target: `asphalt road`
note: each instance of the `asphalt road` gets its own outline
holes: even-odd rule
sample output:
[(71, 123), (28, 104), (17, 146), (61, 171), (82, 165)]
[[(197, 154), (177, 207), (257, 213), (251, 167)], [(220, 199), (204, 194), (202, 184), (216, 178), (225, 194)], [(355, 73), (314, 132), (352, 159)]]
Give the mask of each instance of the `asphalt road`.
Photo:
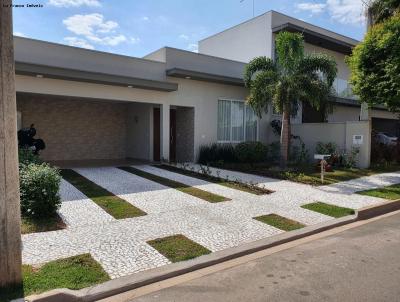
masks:
[(128, 301), (133, 302), (173, 302), (180, 301), (189, 302), (266, 301), (270, 302), (277, 301), (281, 302), (290, 301), (366, 301), (400, 301), (400, 213), (343, 232), (332, 236), (320, 239), (228, 269), (181, 284)]

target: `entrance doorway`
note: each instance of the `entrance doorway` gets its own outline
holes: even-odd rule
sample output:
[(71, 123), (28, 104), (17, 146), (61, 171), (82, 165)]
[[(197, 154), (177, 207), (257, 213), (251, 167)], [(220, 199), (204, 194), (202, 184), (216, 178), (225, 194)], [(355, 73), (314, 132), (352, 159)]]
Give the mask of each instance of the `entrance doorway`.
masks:
[(153, 108), (153, 160), (156, 161), (160, 161), (160, 141), (161, 137), (160, 132), (161, 132), (160, 123), (160, 108)]
[(176, 138), (177, 134), (176, 123), (176, 109), (170, 109), (170, 161), (172, 162), (176, 162)]

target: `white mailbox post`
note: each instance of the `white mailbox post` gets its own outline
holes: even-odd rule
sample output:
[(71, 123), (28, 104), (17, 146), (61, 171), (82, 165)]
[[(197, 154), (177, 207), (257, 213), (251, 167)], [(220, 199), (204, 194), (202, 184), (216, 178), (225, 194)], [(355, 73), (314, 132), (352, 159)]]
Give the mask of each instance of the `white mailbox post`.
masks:
[(320, 160), (321, 170), (321, 183), (324, 183), (324, 177), (326, 165), (328, 164), (326, 160), (332, 155), (322, 154), (314, 154), (314, 159), (319, 160)]

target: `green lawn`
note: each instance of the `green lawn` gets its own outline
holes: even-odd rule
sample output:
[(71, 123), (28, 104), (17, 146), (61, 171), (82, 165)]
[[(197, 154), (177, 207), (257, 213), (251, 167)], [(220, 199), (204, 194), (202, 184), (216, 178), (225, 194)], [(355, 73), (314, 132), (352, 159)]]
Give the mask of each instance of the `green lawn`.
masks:
[(62, 177), (67, 181), (73, 185), (84, 194), (91, 199), (97, 204), (104, 210), (115, 218), (120, 219), (136, 217), (146, 215), (145, 212), (137, 208), (123, 199), (117, 196), (91, 181), (73, 170), (67, 169), (62, 169), (61, 172)]
[(110, 279), (108, 275), (96, 261), (88, 254), (84, 254), (77, 256), (58, 260), (47, 263), (40, 267), (34, 267), (27, 265), (22, 265), (23, 279), (23, 284), (22, 288), (4, 289), (1, 290), (0, 301), (4, 301), (34, 294), (38, 294), (47, 291), (58, 288), (66, 288), (76, 290), (91, 286), (100, 283), (107, 281)]
[(199, 179), (218, 184), (227, 187), (238, 190), (257, 195), (263, 195), (272, 193), (272, 191), (258, 187), (259, 186), (253, 186), (237, 181), (230, 181), (210, 175), (207, 175), (193, 171), (187, 170), (172, 166), (168, 165), (156, 165), (157, 168), (165, 169), (166, 170)]
[(153, 181), (168, 187), (170, 187), (187, 194), (191, 195), (209, 202), (214, 203), (226, 201), (231, 200), (227, 198), (210, 192), (209, 192), (190, 186), (159, 176), (150, 173), (131, 167), (118, 167), (122, 170)]
[(40, 219), (35, 219), (24, 217), (21, 218), (21, 234), (35, 233), (40, 232), (45, 232), (58, 230), (65, 229), (66, 227), (65, 223), (64, 223), (61, 218), (58, 214), (54, 216), (55, 217)]
[(211, 251), (206, 248), (182, 235), (175, 235), (146, 242), (172, 262), (177, 262), (189, 260), (203, 255), (211, 253)]
[[(216, 167), (236, 171), (268, 177), (293, 181), (317, 186), (322, 185), (320, 178), (320, 171), (312, 164), (305, 166), (290, 166), (283, 170), (264, 163), (260, 164), (252, 164), (254, 165), (235, 163), (233, 164), (225, 163), (222, 165), (216, 165)], [(324, 181), (323, 185), (327, 185), (339, 182), (376, 174), (389, 172), (400, 171), (400, 164), (392, 164), (390, 165), (373, 165), (368, 169), (348, 169), (344, 168), (336, 169), (332, 172), (325, 172)]]
[(376, 197), (392, 200), (399, 200), (400, 198), (400, 184), (396, 184), (396, 185), (389, 186), (381, 188), (368, 190), (359, 192), (357, 192), (358, 194)]
[(272, 226), (285, 231), (290, 231), (298, 229), (305, 227), (305, 225), (296, 221), (281, 216), (276, 214), (268, 214), (270, 215), (265, 215), (257, 217), (254, 217), (254, 219)]
[(316, 203), (312, 203), (301, 206), (302, 208), (317, 212), (326, 215), (337, 218), (355, 214), (355, 211), (352, 209), (328, 204), (321, 202), (314, 202)]

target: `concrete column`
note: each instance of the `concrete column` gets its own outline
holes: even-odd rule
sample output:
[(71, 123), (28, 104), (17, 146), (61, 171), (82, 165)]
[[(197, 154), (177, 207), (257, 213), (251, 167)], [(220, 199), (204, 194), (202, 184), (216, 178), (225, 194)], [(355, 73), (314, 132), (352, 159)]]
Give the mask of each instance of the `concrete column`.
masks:
[(162, 160), (164, 160), (169, 161), (170, 145), (170, 105), (168, 104), (163, 104), (161, 107), (161, 156)]
[(364, 103), (361, 103), (360, 114), (360, 121), (369, 121), (371, 118), (371, 109), (367, 103), (366, 102), (362, 102)]
[(21, 283), (21, 244), (20, 221), (19, 180), (18, 167), (17, 138), (17, 114), (16, 109), (15, 72), (13, 46), (12, 25), (12, 9), (2, 5), (6, 3), (3, 1), (0, 7), (0, 288), (10, 285), (17, 285)]

